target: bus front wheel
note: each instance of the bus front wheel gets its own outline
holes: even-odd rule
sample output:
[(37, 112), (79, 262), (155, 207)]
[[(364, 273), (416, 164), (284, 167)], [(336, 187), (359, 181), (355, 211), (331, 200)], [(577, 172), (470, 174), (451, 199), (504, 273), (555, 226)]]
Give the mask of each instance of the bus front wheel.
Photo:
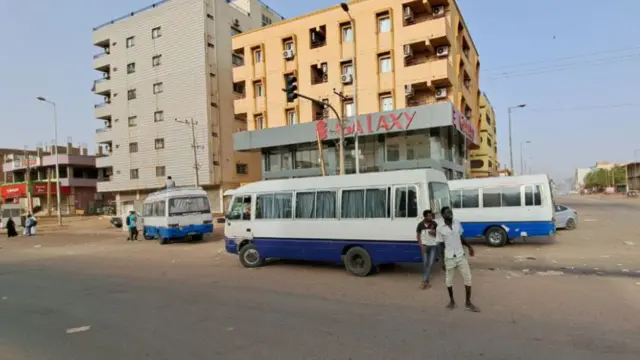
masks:
[(371, 257), (365, 249), (361, 247), (353, 247), (347, 251), (344, 258), (344, 262), (346, 270), (352, 274), (359, 277), (364, 277), (370, 274), (373, 270), (373, 266)]
[(503, 228), (499, 227), (491, 227), (486, 231), (485, 236), (485, 240), (488, 245), (492, 247), (501, 247), (506, 244), (508, 240), (508, 236), (506, 232)]
[(239, 258), (242, 265), (247, 268), (255, 268), (263, 266), (265, 262), (265, 260), (261, 255), (256, 247), (251, 244), (243, 246), (239, 252)]

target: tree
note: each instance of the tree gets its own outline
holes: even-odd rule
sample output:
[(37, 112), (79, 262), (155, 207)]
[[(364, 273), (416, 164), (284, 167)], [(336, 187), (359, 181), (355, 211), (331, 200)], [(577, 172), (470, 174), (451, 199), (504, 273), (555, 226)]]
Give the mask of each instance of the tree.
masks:
[(596, 169), (592, 171), (586, 175), (584, 183), (586, 188), (595, 188), (599, 191), (605, 188), (610, 186), (614, 186), (620, 184), (626, 184), (627, 181), (626, 176), (626, 171), (624, 167), (620, 166), (616, 166), (610, 170), (606, 169)]

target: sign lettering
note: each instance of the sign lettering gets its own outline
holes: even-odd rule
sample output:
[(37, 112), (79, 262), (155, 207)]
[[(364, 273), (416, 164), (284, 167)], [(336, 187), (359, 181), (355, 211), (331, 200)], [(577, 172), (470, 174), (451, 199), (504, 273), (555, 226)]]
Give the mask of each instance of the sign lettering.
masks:
[(458, 111), (452, 105), (453, 115), (453, 123), (454, 127), (467, 137), (473, 144), (478, 144), (477, 134), (477, 129), (469, 119)]
[[(353, 135), (356, 132), (361, 135), (386, 133), (393, 130), (396, 131), (409, 130), (412, 123), (416, 115), (415, 111), (410, 112), (406, 111), (384, 115), (369, 114), (362, 118), (358, 118), (345, 126), (344, 131), (345, 136)], [(316, 131), (320, 140), (324, 140), (328, 138), (327, 125), (327, 120), (320, 120), (316, 122)], [(335, 133), (340, 133), (342, 129), (340, 122), (336, 122)]]

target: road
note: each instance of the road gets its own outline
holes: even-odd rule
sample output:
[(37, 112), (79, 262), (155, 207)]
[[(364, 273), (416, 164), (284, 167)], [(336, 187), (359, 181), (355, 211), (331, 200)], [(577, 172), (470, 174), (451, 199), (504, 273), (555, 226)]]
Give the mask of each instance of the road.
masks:
[[(477, 315), (460, 309), (445, 311), (446, 296), (441, 272), (436, 271), (433, 290), (418, 291), (419, 269), (413, 266), (400, 266), (365, 279), (348, 276), (340, 267), (280, 262), (255, 270), (241, 268), (236, 258), (223, 252), (220, 240), (197, 244), (175, 244), (161, 247), (154, 242), (126, 243), (114, 233), (89, 236), (60, 233), (0, 242), (0, 359), (218, 359), (510, 359), (637, 359), (640, 352), (640, 287), (634, 271), (640, 270), (639, 257), (627, 261), (628, 272), (612, 271), (600, 276), (570, 272), (568, 266), (578, 260), (616, 269), (619, 260), (637, 252), (638, 245), (624, 245), (624, 240), (634, 238), (637, 226), (628, 223), (622, 232), (619, 228), (633, 209), (614, 203), (574, 198), (561, 200), (594, 221), (581, 222), (577, 231), (560, 233), (556, 243), (517, 244), (497, 250), (478, 246), (478, 255), (473, 260), (475, 302), (484, 310)], [(462, 279), (456, 278), (457, 300), (462, 303)], [(86, 331), (66, 334), (67, 329), (90, 326)], [(544, 271), (564, 267), (564, 276)], [(527, 253), (535, 253), (535, 260), (521, 259)]]

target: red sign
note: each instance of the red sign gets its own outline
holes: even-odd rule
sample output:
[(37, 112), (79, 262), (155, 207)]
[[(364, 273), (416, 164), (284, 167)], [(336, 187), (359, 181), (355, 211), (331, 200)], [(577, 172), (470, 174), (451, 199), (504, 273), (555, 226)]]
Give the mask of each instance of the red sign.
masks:
[[(2, 198), (7, 198), (26, 197), (27, 193), (26, 184), (22, 183), (23, 184), (17, 184), (2, 186), (1, 188), (1, 194)], [(32, 183), (32, 196), (38, 196), (47, 195), (47, 183)], [(66, 186), (61, 186), (61, 195), (67, 195), (71, 194), (71, 188)], [(51, 189), (51, 194), (55, 195), (57, 193), (56, 188), (56, 183), (50, 183), (49, 185)]]
[(10, 185), (2, 186), (0, 192), (2, 196), (2, 198), (12, 198), (26, 196), (26, 184), (13, 184), (15, 185)]
[(453, 122), (454, 127), (464, 134), (473, 144), (478, 144), (478, 140), (477, 138), (478, 134), (476, 128), (471, 121), (454, 108), (452, 104)]
[[(391, 131), (408, 130), (415, 117), (416, 112), (400, 111), (402, 112), (379, 115), (375, 114), (368, 114), (362, 119), (357, 119), (343, 129), (346, 137), (356, 132), (363, 135), (385, 133)], [(326, 120), (315, 121), (316, 125), (316, 130), (320, 139), (323, 140), (328, 137), (327, 124)], [(340, 122), (336, 122), (336, 134), (342, 131)]]

